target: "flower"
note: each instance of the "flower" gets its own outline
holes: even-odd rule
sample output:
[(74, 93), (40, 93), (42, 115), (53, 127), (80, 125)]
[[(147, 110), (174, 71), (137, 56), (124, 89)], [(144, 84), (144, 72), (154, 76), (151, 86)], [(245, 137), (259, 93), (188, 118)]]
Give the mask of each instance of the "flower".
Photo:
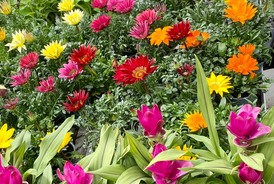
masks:
[(93, 20), (91, 24), (90, 23), (90, 28), (94, 31), (92, 32), (97, 32), (97, 33), (106, 28), (110, 24), (111, 16), (110, 16), (103, 14), (104, 15), (100, 15), (97, 19)]
[(190, 76), (193, 71), (194, 67), (193, 65), (187, 63), (183, 63), (183, 65), (179, 68), (177, 68), (177, 72), (184, 77), (186, 77)]
[(66, 45), (61, 45), (61, 40), (60, 42), (54, 41), (53, 41), (44, 47), (46, 48), (41, 51), (43, 56), (45, 56), (46, 59), (55, 59), (59, 58), (61, 54), (64, 50), (66, 47)]
[(93, 0), (92, 4), (91, 2), (91, 7), (94, 8), (101, 8), (99, 9), (106, 7), (108, 2), (108, 0)]
[(150, 43), (151, 45), (155, 45), (159, 46), (162, 42), (163, 43), (167, 45), (169, 45), (170, 37), (168, 35), (167, 31), (171, 28), (173, 27), (170, 26), (166, 26), (162, 28), (159, 28), (155, 29), (153, 33), (152, 33), (146, 38), (150, 38)]
[[(0, 148), (7, 148), (11, 146), (11, 142), (14, 140), (12, 139), (11, 138), (14, 133), (15, 129), (13, 128), (12, 128), (8, 130), (7, 129), (8, 127), (6, 123), (1, 127), (0, 132)], [(1, 175), (1, 171), (0, 173)]]
[(74, 8), (75, 4), (74, 5), (74, 0), (62, 0), (62, 1), (58, 3), (58, 10), (61, 11), (70, 11)]
[(79, 24), (79, 23), (82, 19), (84, 15), (83, 11), (82, 11), (78, 9), (74, 10), (71, 10), (70, 12), (63, 14), (65, 15), (61, 18), (65, 21), (64, 22), (70, 25), (75, 25)]
[(0, 42), (5, 40), (6, 36), (6, 30), (4, 28), (0, 27)]
[(17, 75), (14, 75), (10, 77), (10, 78), (15, 81), (10, 82), (10, 83), (12, 87), (19, 86), (23, 85), (23, 84), (27, 83), (31, 75), (31, 70), (27, 69), (21, 69)]
[(245, 55), (240, 53), (237, 55), (234, 54), (231, 59), (230, 57), (228, 60), (229, 62), (226, 66), (226, 67), (229, 71), (233, 71), (240, 74), (244, 75), (248, 75), (249, 74), (254, 75), (254, 72), (252, 71), (255, 71), (259, 69), (258, 65), (258, 61), (250, 56), (249, 54)]
[(86, 173), (82, 167), (76, 163), (74, 167), (74, 165), (67, 161), (66, 162), (64, 165), (63, 171), (64, 175), (62, 175), (59, 168), (56, 171), (57, 175), (61, 181), (65, 181), (68, 184), (91, 184), (93, 180), (93, 174), (89, 173)]
[(53, 76), (49, 76), (47, 80), (43, 80), (39, 82), (40, 84), (40, 86), (36, 86), (35, 89), (40, 92), (43, 93), (44, 93), (48, 92), (53, 91), (55, 90), (54, 85), (54, 78)]
[(112, 11), (115, 10), (116, 5), (118, 4), (119, 0), (108, 0), (107, 5), (107, 9), (108, 11)]
[(238, 170), (238, 175), (242, 182), (246, 184), (260, 184), (262, 182), (263, 172), (253, 169), (246, 164), (247, 163), (242, 162), (239, 167)]
[(70, 60), (69, 60), (67, 64), (63, 64), (64, 68), (62, 68), (58, 69), (59, 74), (58, 77), (61, 78), (72, 80), (74, 80), (74, 78), (78, 75), (83, 72), (82, 67), (79, 67), (78, 64)]
[(153, 66), (154, 62), (154, 59), (150, 59), (149, 60), (148, 55), (142, 56), (144, 55), (139, 55), (141, 56), (137, 56), (134, 58), (130, 58), (125, 61), (125, 63), (118, 66), (115, 72), (114, 79), (115, 81), (116, 79), (116, 83), (122, 83), (123, 85), (136, 83), (136, 82), (144, 80), (147, 76), (148, 75), (152, 73), (156, 70), (157, 66)]
[(210, 36), (211, 35), (205, 32), (201, 32), (198, 30), (193, 30), (195, 31), (190, 30), (189, 34), (191, 35), (187, 37), (186, 38), (185, 45), (182, 45), (181, 48), (183, 48), (188, 47), (186, 48), (196, 47), (201, 45), (204, 44), (204, 43)]
[(150, 137), (157, 137), (158, 134), (163, 135), (165, 134), (165, 130), (162, 127), (164, 123), (164, 121), (161, 112), (156, 104), (150, 110), (146, 105), (142, 105), (140, 110), (137, 110), (138, 119), (144, 130), (144, 135)]
[(226, 76), (221, 75), (217, 75), (217, 77), (212, 71), (210, 77), (211, 78), (207, 78), (207, 82), (209, 87), (210, 93), (211, 95), (215, 90), (215, 93), (221, 95), (219, 96), (223, 97), (223, 93), (229, 93), (228, 89), (233, 87), (230, 82), (231, 78)]
[[(157, 184), (174, 184), (184, 175), (188, 173), (179, 169), (181, 168), (192, 167), (193, 167), (193, 165), (190, 161), (180, 160), (175, 160), (173, 161), (160, 161), (148, 167), (147, 170), (151, 171), (152, 172), (152, 176), (156, 183)], [(153, 158), (154, 158), (160, 153), (163, 151), (167, 150), (167, 148), (163, 145), (159, 143), (158, 143), (154, 146), (152, 154)]]
[(207, 125), (205, 120), (203, 116), (200, 112), (196, 111), (192, 112), (194, 113), (188, 113), (185, 115), (185, 119), (181, 122), (191, 130), (190, 132), (195, 132), (203, 128), (207, 128)]
[(0, 97), (5, 97), (7, 92), (8, 92), (8, 90), (4, 85), (0, 85)]
[(88, 64), (95, 58), (97, 49), (95, 46), (90, 47), (90, 45), (86, 46), (85, 45), (81, 45), (79, 48), (79, 50), (75, 49), (74, 50), (70, 55), (70, 60), (76, 63), (80, 66), (83, 66)]
[(226, 14), (225, 13), (225, 17), (230, 18), (231, 18), (233, 22), (241, 22), (241, 24), (246, 24), (244, 23), (248, 20), (251, 20), (255, 15), (257, 11), (257, 8), (254, 8), (254, 5), (251, 3), (247, 3), (247, 1), (245, 0), (239, 0), (238, 2), (234, 2), (233, 0), (233, 5), (230, 1), (229, 4), (229, 6), (224, 10)]
[(135, 24), (130, 30), (130, 36), (131, 36), (137, 39), (144, 39), (148, 36), (149, 28), (150, 28), (148, 23), (146, 21), (144, 22), (140, 22)]
[(15, 109), (17, 104), (19, 100), (19, 98), (16, 98), (13, 100), (10, 98), (8, 101), (7, 100), (3, 106), (6, 110), (7, 109), (11, 110)]
[(39, 57), (38, 53), (34, 52), (31, 52), (21, 58), (19, 64), (21, 68), (29, 69), (34, 68), (36, 67)]
[(172, 28), (171, 28), (167, 31), (169, 36), (172, 40), (180, 40), (184, 39), (188, 36), (189, 36), (190, 27), (191, 27), (189, 22), (186, 20), (187, 21), (182, 21), (172, 26)]
[(0, 178), (1, 184), (21, 184), (23, 183), (22, 179), (22, 175), (21, 174), (17, 168), (13, 166), (9, 166), (5, 167), (2, 165), (2, 156), (0, 153)]
[(238, 48), (239, 52), (243, 54), (244, 55), (248, 54), (251, 55), (252, 55), (254, 51), (256, 48), (257, 47), (253, 44), (246, 44), (244, 45), (243, 45)]
[(250, 104), (246, 104), (241, 108), (237, 114), (236, 113), (232, 111), (230, 114), (230, 122), (227, 126), (227, 128), (230, 132), (231, 133), (237, 137), (234, 139), (234, 143), (239, 146), (243, 147), (247, 147), (251, 144), (252, 140), (260, 136), (267, 134), (271, 132), (271, 128), (261, 123), (256, 121), (257, 116), (259, 112), (260, 108), (256, 107), (253, 108)]
[(115, 11), (121, 13), (126, 13), (130, 12), (133, 8), (135, 4), (136, 1), (134, 0), (120, 0), (120, 2), (119, 0), (115, 6)]
[(88, 98), (89, 94), (84, 90), (79, 90), (79, 92), (75, 91), (74, 90), (73, 96), (69, 96), (69, 94), (67, 97), (69, 101), (69, 103), (63, 103), (65, 110), (69, 111), (70, 112), (77, 111), (82, 108), (85, 104), (85, 103)]
[(34, 39), (34, 35), (33, 37), (32, 33), (28, 32), (24, 30), (22, 32), (24, 35), (27, 42), (32, 42)]
[(22, 48), (26, 50), (25, 43), (26, 40), (24, 35), (22, 31), (16, 31), (15, 34), (12, 34), (12, 42), (5, 45), (6, 46), (10, 47), (9, 48), (8, 52), (9, 51), (10, 51), (17, 48), (17, 49), (20, 53)]
[[(198, 158), (194, 156), (182, 156), (177, 159), (178, 160), (195, 160)], [(186, 146), (188, 145), (184, 144), (183, 149), (183, 151), (188, 152), (192, 149), (192, 146), (188, 147)], [(180, 146), (178, 146), (174, 148), (177, 150), (182, 150)]]
[(4, 0), (1, 2), (0, 3), (0, 13), (7, 15), (9, 15), (12, 11), (11, 6), (9, 2), (10, 1)]
[[(73, 138), (71, 136), (72, 132), (67, 132), (65, 135), (64, 139), (63, 140), (57, 151), (59, 153), (64, 147), (65, 149), (65, 145), (66, 147), (71, 140)], [(46, 136), (50, 135), (51, 133), (55, 131), (54, 129), (52, 132), (47, 132)], [(44, 138), (39, 139), (42, 141)]]
[(225, 3), (230, 6), (237, 4), (235, 3), (243, 2), (247, 3), (247, 0), (225, 0)]
[(136, 22), (139, 22), (137, 23), (148, 21), (146, 22), (150, 25), (155, 21), (160, 19), (162, 17), (157, 16), (157, 12), (153, 9), (154, 10), (148, 9), (140, 13), (136, 16)]

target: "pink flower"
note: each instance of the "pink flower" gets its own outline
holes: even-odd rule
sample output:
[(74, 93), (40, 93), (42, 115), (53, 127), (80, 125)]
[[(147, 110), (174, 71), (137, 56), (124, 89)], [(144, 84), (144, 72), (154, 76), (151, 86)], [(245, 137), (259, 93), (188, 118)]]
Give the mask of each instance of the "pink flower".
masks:
[(118, 4), (119, 0), (109, 0), (107, 4), (107, 9), (108, 11), (112, 11), (115, 10), (116, 5)]
[(28, 82), (29, 79), (31, 74), (31, 70), (29, 69), (21, 69), (17, 75), (14, 75), (10, 77), (10, 78), (15, 81), (11, 82), (10, 83), (12, 87), (19, 86), (20, 86)]
[(57, 175), (61, 181), (65, 181), (68, 184), (91, 184), (93, 180), (93, 175), (89, 173), (86, 173), (80, 165), (76, 164), (74, 165), (67, 161), (66, 162), (64, 165), (63, 171), (64, 175), (62, 175), (59, 168), (58, 167), (57, 172), (56, 170)]
[(39, 82), (40, 84), (40, 86), (35, 87), (36, 90), (42, 93), (44, 93), (48, 92), (53, 91), (55, 90), (54, 85), (54, 78), (53, 76), (49, 76), (47, 80), (43, 80)]
[(260, 184), (262, 181), (263, 173), (260, 171), (256, 171), (258, 170), (253, 169), (243, 162), (242, 162), (239, 167), (238, 169), (238, 173), (239, 177), (243, 183), (248, 184)]
[(93, 0), (93, 2), (91, 4), (92, 8), (101, 8), (99, 9), (106, 7), (107, 5), (108, 0)]
[(22, 176), (18, 169), (16, 167), (12, 166), (3, 167), (2, 164), (2, 156), (0, 153), (0, 183), (3, 184), (22, 184)]
[(115, 11), (121, 13), (126, 13), (130, 12), (133, 8), (135, 4), (136, 1), (134, 0), (119, 0), (115, 7)]
[(19, 64), (21, 68), (26, 68), (30, 69), (36, 67), (39, 57), (39, 55), (35, 52), (31, 52), (29, 53), (20, 59), (20, 63)]
[(17, 104), (19, 100), (19, 98), (15, 98), (14, 100), (10, 98), (8, 101), (7, 100), (3, 106), (6, 110), (7, 109), (11, 110), (15, 109)]
[(136, 16), (136, 22), (139, 23), (147, 21), (148, 24), (150, 25), (155, 21), (160, 19), (162, 17), (157, 16), (157, 12), (154, 10), (148, 9), (140, 13)]
[(60, 68), (58, 71), (59, 73), (58, 77), (61, 78), (72, 80), (74, 80), (74, 78), (78, 75), (83, 72), (83, 69), (77, 65), (78, 64), (74, 62), (69, 60), (70, 61), (66, 64), (63, 64), (64, 68)]
[(141, 22), (137, 23), (134, 27), (131, 28), (130, 32), (130, 36), (131, 36), (137, 39), (144, 39), (148, 36), (149, 28), (149, 24), (145, 21), (146, 22)]
[(109, 16), (104, 14), (102, 15), (101, 15), (90, 24), (90, 28), (93, 29), (93, 32), (99, 32), (105, 28), (108, 27), (109, 23), (110, 25), (111, 16)]

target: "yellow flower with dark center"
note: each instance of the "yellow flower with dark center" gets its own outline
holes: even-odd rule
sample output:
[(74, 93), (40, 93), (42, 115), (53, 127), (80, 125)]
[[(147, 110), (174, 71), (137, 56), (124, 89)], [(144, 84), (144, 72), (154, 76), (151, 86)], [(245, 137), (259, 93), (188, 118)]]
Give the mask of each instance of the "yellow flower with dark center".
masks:
[(73, 10), (63, 15), (65, 16), (62, 18), (64, 21), (66, 23), (70, 25), (75, 25), (79, 24), (79, 23), (82, 19), (84, 15), (83, 11), (76, 9), (78, 10), (74, 10), (73, 12)]
[[(176, 159), (179, 160), (195, 160), (198, 158), (194, 156), (182, 156)], [(188, 152), (190, 152), (192, 148), (192, 146), (188, 147), (187, 147), (186, 143), (183, 147), (183, 151)], [(180, 146), (178, 146), (174, 148), (177, 150), (182, 150)]]
[(45, 56), (46, 59), (55, 59), (59, 58), (61, 54), (64, 50), (66, 47), (66, 45), (61, 45), (61, 40), (60, 42), (54, 41), (44, 47), (46, 48), (41, 51), (43, 56)]
[(5, 45), (6, 46), (10, 47), (9, 48), (8, 52), (9, 51), (10, 51), (17, 48), (17, 49), (20, 53), (22, 48), (26, 50), (25, 42), (26, 40), (24, 35), (22, 31), (16, 31), (15, 34), (12, 34), (12, 42)]
[(254, 51), (256, 48), (257, 47), (253, 44), (246, 44), (244, 45), (243, 45), (238, 48), (239, 52), (245, 55), (247, 54), (252, 55)]
[(188, 113), (185, 115), (185, 119), (182, 121), (181, 122), (190, 129), (190, 132), (195, 132), (203, 128), (206, 128), (207, 126), (207, 125), (203, 116), (200, 112), (196, 111), (192, 112), (194, 113)]
[[(68, 132), (66, 133), (61, 145), (59, 147), (57, 151), (58, 151), (58, 153), (66, 146), (67, 146), (70, 141), (71, 141), (72, 137), (71, 136), (72, 132)], [(46, 136), (50, 135), (52, 132), (47, 132)], [(44, 138), (39, 139), (42, 141)], [(55, 131), (54, 129), (53, 132)]]
[(75, 4), (74, 5), (74, 0), (63, 0), (59, 3), (58, 4), (58, 10), (61, 11), (70, 11), (74, 8)]
[(209, 86), (210, 94), (212, 94), (214, 90), (217, 93), (215, 94), (220, 94), (221, 97), (223, 97), (223, 93), (229, 93), (228, 89), (232, 87), (230, 81), (232, 79), (226, 76), (220, 75), (216, 76), (212, 71), (210, 77), (211, 78), (207, 78), (207, 82)]
[(4, 28), (0, 27), (0, 41), (4, 41), (6, 37), (6, 32)]
[(0, 2), (0, 13), (7, 15), (9, 15), (10, 14), (12, 10), (11, 7), (10, 2), (6, 1), (8, 0), (2, 0), (4, 1)]
[(150, 43), (151, 45), (155, 45), (159, 46), (162, 42), (163, 43), (167, 45), (169, 45), (170, 38), (167, 33), (167, 31), (171, 28), (173, 27), (171, 26), (167, 26), (162, 28), (159, 28), (155, 29), (155, 30), (152, 34), (147, 37), (148, 38), (150, 38)]
[(1, 127), (0, 132), (0, 148), (7, 148), (11, 146), (11, 142), (14, 140), (12, 139), (11, 138), (14, 133), (15, 129), (13, 128), (12, 128), (8, 130), (6, 129), (8, 128), (7, 124), (5, 124)]

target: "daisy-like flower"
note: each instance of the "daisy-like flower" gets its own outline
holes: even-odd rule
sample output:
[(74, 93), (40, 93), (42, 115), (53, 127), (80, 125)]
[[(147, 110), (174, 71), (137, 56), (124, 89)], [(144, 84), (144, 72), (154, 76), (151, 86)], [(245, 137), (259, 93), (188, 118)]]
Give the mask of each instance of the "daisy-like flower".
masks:
[(82, 11), (78, 9), (74, 10), (71, 10), (70, 12), (63, 14), (65, 15), (61, 18), (65, 21), (64, 22), (70, 25), (78, 25), (82, 19), (84, 15), (83, 11)]
[(10, 2), (6, 0), (2, 0), (4, 1), (0, 2), (0, 13), (7, 15), (9, 15), (12, 11)]
[(67, 79), (70, 80), (74, 80), (75, 77), (79, 75), (79, 74), (83, 72), (82, 67), (79, 67), (77, 63), (74, 62), (69, 60), (67, 64), (63, 64), (64, 68), (62, 68), (58, 69), (59, 74), (58, 77), (61, 78)]
[[(174, 148), (177, 150), (183, 150), (183, 151), (187, 152), (191, 151), (192, 147), (192, 145), (189, 147), (188, 148), (186, 144), (184, 144), (183, 149), (180, 148), (182, 147), (178, 146)], [(194, 156), (182, 156), (176, 159), (179, 160), (195, 160), (198, 158)]]
[(21, 68), (29, 69), (34, 68), (36, 67), (39, 57), (38, 53), (34, 52), (31, 52), (21, 58), (19, 64)]
[(0, 27), (0, 42), (5, 40), (6, 36), (6, 30), (4, 28)]
[(240, 0), (237, 2), (229, 3), (229, 6), (224, 10), (226, 14), (225, 13), (225, 17), (230, 18), (231, 18), (233, 22), (239, 22), (244, 25), (247, 20), (251, 20), (255, 15), (257, 11), (257, 9), (252, 3), (248, 3), (246, 0)]
[(111, 16), (109, 16), (104, 14), (102, 15), (101, 15), (90, 24), (90, 28), (94, 31), (92, 32), (97, 32), (97, 33), (106, 28), (110, 24)]
[(121, 13), (126, 13), (130, 12), (133, 8), (135, 4), (136, 1), (134, 0), (120, 0), (115, 6), (115, 11)]
[(79, 90), (79, 92), (75, 91), (74, 90), (73, 96), (69, 96), (69, 94), (67, 97), (69, 101), (69, 103), (63, 103), (65, 110), (67, 110), (69, 112), (77, 111), (82, 108), (85, 104), (85, 103), (88, 98), (89, 94), (84, 90)]
[(99, 9), (106, 7), (108, 2), (108, 0), (93, 0), (91, 4), (91, 7), (94, 8), (101, 8)]
[(182, 40), (186, 38), (186, 37), (190, 35), (189, 32), (191, 27), (189, 22), (186, 20), (187, 21), (182, 21), (174, 25), (168, 30), (168, 34), (172, 40)]
[(70, 11), (74, 8), (75, 4), (74, 5), (74, 0), (62, 0), (62, 1), (58, 3), (58, 10), (61, 11)]
[(54, 41), (52, 42), (45, 46), (45, 47), (46, 48), (41, 51), (43, 56), (45, 56), (46, 59), (55, 59), (59, 58), (61, 54), (64, 50), (66, 47), (66, 45), (61, 45), (61, 40), (60, 42)]
[(169, 45), (170, 37), (168, 35), (167, 31), (171, 28), (173, 27), (170, 26), (166, 26), (162, 28), (159, 28), (155, 29), (153, 33), (148, 36), (147, 38), (150, 38), (150, 43), (151, 45), (155, 45), (159, 46), (162, 42), (163, 43), (167, 45)]
[(1, 127), (0, 132), (0, 148), (7, 148), (11, 146), (11, 142), (14, 140), (12, 139), (11, 138), (14, 133), (15, 129), (13, 128), (12, 128), (8, 130), (8, 127), (6, 123)]
[(226, 67), (229, 71), (233, 71), (240, 74), (244, 75), (248, 75), (251, 74), (251, 76), (255, 76), (254, 70), (255, 71), (259, 69), (258, 65), (258, 61), (250, 56), (249, 54), (245, 55), (240, 53), (237, 55), (233, 54), (232, 58), (230, 58), (228, 59), (229, 63), (226, 66)]
[(14, 82), (10, 82), (10, 83), (12, 87), (24, 85), (26, 83), (27, 83), (31, 75), (31, 70), (29, 69), (21, 69), (17, 75), (14, 75), (10, 77), (13, 81)]
[(148, 21), (146, 22), (150, 25), (154, 23), (153, 22), (160, 19), (161, 17), (158, 16), (156, 11), (153, 9), (154, 10), (148, 9), (140, 13), (136, 16), (136, 22), (143, 22)]
[(179, 74), (184, 77), (186, 77), (190, 76), (193, 71), (194, 67), (193, 65), (186, 63), (185, 63), (179, 68), (177, 68), (177, 70), (178, 74)]
[(138, 56), (134, 57), (136, 58), (130, 58), (125, 61), (125, 63), (117, 67), (116, 72), (115, 70), (114, 80), (116, 80), (116, 84), (121, 83), (124, 85), (131, 84), (135, 83), (139, 81), (145, 80), (145, 79), (148, 75), (152, 73), (156, 70), (157, 66), (153, 66), (154, 62), (154, 59), (149, 59), (147, 55), (144, 56), (142, 55)]
[(70, 60), (76, 63), (81, 67), (82, 67), (88, 64), (95, 58), (97, 49), (95, 46), (90, 47), (90, 45), (86, 46), (85, 45), (81, 45), (79, 48), (79, 50), (75, 49), (74, 50), (70, 55)]
[(6, 110), (7, 109), (11, 110), (15, 109), (17, 104), (19, 100), (19, 98), (15, 98), (14, 100), (10, 98), (7, 102), (6, 100), (3, 106)]
[(148, 36), (149, 28), (150, 28), (148, 23), (146, 21), (144, 22), (140, 22), (136, 24), (135, 25), (135, 26), (131, 28), (130, 32), (130, 36), (131, 36), (137, 39), (144, 39)]
[[(66, 147), (71, 140), (73, 138), (71, 136), (72, 132), (68, 132), (66, 133), (61, 145), (60, 145), (58, 149), (58, 153), (64, 148)], [(50, 135), (51, 133), (55, 131), (54, 129), (52, 132), (47, 132), (46, 136)], [(42, 141), (44, 138), (39, 139)]]
[(17, 49), (20, 53), (22, 49), (22, 48), (26, 50), (25, 43), (26, 40), (24, 35), (22, 31), (16, 31), (15, 34), (12, 34), (12, 42), (5, 45), (6, 46), (10, 47), (9, 48), (8, 52), (9, 51), (10, 51), (14, 49)]
[(185, 115), (185, 119), (181, 122), (190, 129), (190, 132), (195, 132), (201, 130), (199, 129), (207, 128), (207, 125), (203, 116), (200, 112), (196, 111), (192, 112), (194, 113), (188, 113)]
[(185, 45), (180, 46), (182, 47), (180, 48), (185, 48), (185, 46), (186, 44), (187, 48), (196, 47), (201, 45), (204, 44), (205, 41), (209, 39), (210, 36), (211, 35), (206, 32), (201, 32), (198, 30), (193, 30), (195, 31), (190, 30), (189, 34), (191, 35), (187, 37), (186, 37)]
[(238, 48), (238, 50), (239, 52), (245, 55), (246, 54), (252, 55), (254, 51), (256, 48), (257, 47), (253, 44), (246, 44), (241, 46)]
[(32, 42), (34, 39), (34, 35), (33, 37), (32, 33), (28, 32), (24, 30), (22, 31), (24, 35), (27, 42)]
[(118, 4), (119, 0), (108, 0), (107, 5), (107, 9), (108, 11), (112, 11), (115, 10), (116, 5)]
[(247, 0), (225, 0), (225, 3), (230, 6), (234, 5), (240, 2), (244, 2), (247, 3)]
[(210, 77), (211, 78), (207, 78), (207, 82), (210, 90), (210, 94), (212, 94), (214, 90), (216, 92), (214, 93), (221, 95), (219, 96), (223, 97), (223, 93), (229, 93), (228, 89), (233, 87), (230, 82), (231, 78), (226, 76), (220, 75), (216, 76), (212, 71)]
[(53, 76), (49, 76), (47, 80), (43, 80), (39, 82), (40, 84), (40, 86), (36, 86), (35, 89), (40, 92), (43, 93), (50, 92), (55, 90), (54, 85), (54, 78)]

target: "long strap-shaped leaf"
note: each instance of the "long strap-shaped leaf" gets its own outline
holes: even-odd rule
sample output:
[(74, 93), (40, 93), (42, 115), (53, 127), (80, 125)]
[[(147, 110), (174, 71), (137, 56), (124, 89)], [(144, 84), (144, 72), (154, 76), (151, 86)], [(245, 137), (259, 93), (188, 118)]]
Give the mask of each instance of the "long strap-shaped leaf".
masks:
[(145, 181), (145, 183), (152, 184), (153, 182), (152, 178), (147, 175), (137, 166), (134, 166), (129, 168), (125, 171), (124, 171), (118, 179), (116, 183), (117, 184), (138, 184), (142, 181)]

